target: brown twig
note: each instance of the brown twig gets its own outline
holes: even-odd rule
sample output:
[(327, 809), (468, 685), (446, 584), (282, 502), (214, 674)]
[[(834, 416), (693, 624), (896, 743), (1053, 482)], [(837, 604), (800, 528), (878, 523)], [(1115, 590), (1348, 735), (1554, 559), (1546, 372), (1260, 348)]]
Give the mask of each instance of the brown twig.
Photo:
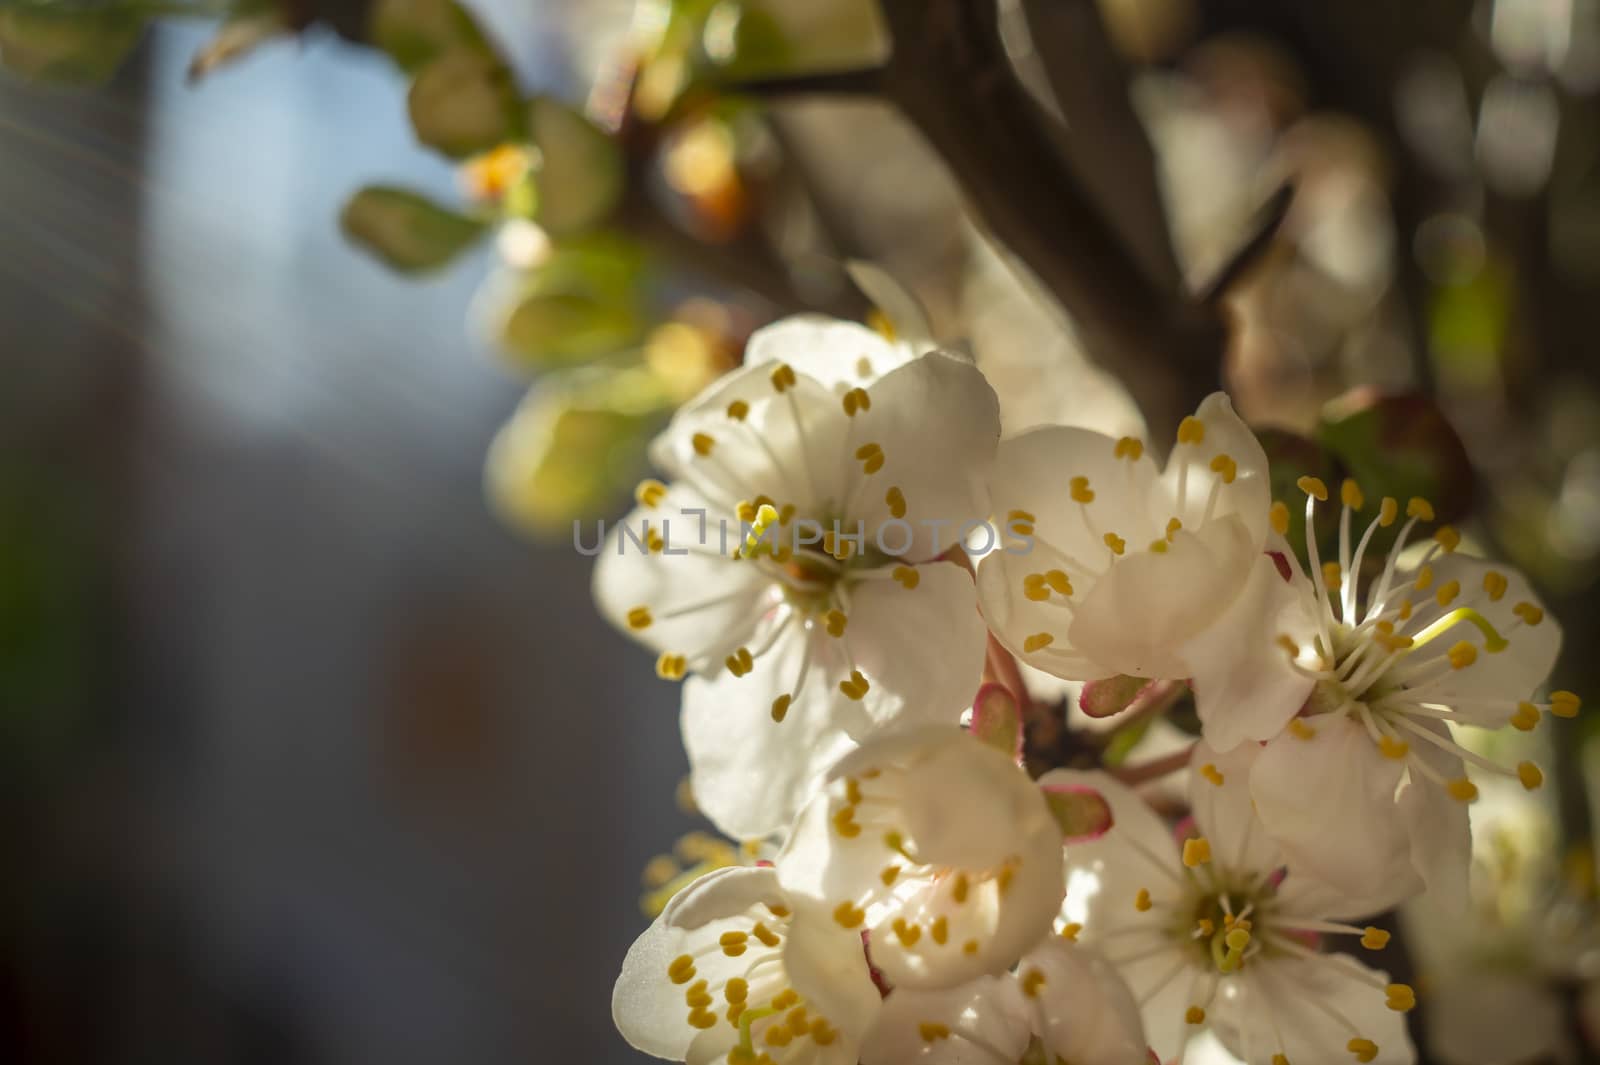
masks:
[(1192, 744), (1182, 749), (1138, 765), (1112, 768), (1108, 771), (1123, 783), (1131, 787), (1167, 776), (1188, 766), (1193, 748)]

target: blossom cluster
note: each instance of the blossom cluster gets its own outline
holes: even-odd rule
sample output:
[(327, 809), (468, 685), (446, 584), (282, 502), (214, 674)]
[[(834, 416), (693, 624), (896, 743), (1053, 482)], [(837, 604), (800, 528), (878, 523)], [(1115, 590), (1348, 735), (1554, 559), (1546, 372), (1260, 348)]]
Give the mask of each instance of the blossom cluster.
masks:
[[(697, 807), (757, 860), (688, 879), (628, 954), (613, 1000), (617, 1027), (637, 1049), (687, 1064), (1026, 1062), (1121, 1065), (1179, 1061), (1204, 1033), (1250, 1065), (1415, 1061), (1405, 1021), (1417, 991), (1364, 959), (1387, 948), (1386, 910), (1419, 894), (1444, 911), (1463, 904), (1478, 774), (1541, 785), (1536, 765), (1501, 766), (1458, 742), (1456, 728), (1532, 730), (1544, 713), (1575, 714), (1573, 693), (1539, 695), (1558, 653), (1561, 633), (1521, 574), (1460, 552), (1460, 538), (1423, 499), (1369, 498), (1358, 483), (1299, 478), (1294, 498), (1274, 499), (1264, 448), (1220, 393), (1183, 420), (1163, 468), (1145, 440), (1048, 425), (1002, 439), (996, 395), (970, 360), (928, 342), (926, 325), (902, 303), (894, 339), (854, 324), (803, 316), (752, 336), (743, 365), (684, 407), (651, 447), (666, 480), (640, 484), (635, 512), (612, 531), (597, 560), (594, 592), (605, 614), (656, 654), (659, 675), (682, 682), (682, 729)], [(1130, 690), (1155, 682), (1191, 692), (1200, 725), (1177, 786), (1152, 802), (1125, 768), (1024, 768), (1026, 728), (1038, 713), (1017, 663), (1061, 679)], [(665, 519), (687, 511), (739, 532), (718, 542), (666, 542)], [(983, 548), (935, 534), (983, 526)], [(1304, 512), (1302, 543), (1290, 543), (1291, 507)]]

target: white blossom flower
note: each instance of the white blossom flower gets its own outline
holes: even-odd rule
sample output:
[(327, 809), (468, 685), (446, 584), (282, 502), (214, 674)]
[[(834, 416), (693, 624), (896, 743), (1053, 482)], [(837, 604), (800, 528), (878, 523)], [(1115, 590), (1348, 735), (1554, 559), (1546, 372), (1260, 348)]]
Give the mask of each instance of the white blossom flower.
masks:
[(803, 810), (777, 863), (779, 879), (795, 904), (795, 936), (831, 934), (841, 928), (866, 932), (871, 960), (893, 988), (949, 988), (987, 974), (1004, 973), (1046, 934), (1063, 895), (1062, 833), (1041, 792), (1009, 756), (954, 727), (933, 726), (876, 739), (845, 757), (829, 774), (824, 788)]
[(1001, 442), (992, 490), (994, 511), (1010, 535), (1006, 547), (983, 558), (978, 581), (983, 610), (995, 635), (1026, 664), (1070, 680), (1091, 680), (1121, 674), (1162, 679), (1192, 679), (1207, 738), (1221, 749), (1275, 734), (1298, 706), (1310, 684), (1288, 671), (1221, 670), (1218, 652), (1242, 622), (1278, 610), (1285, 590), (1272, 560), (1264, 554), (1270, 501), (1267, 459), (1258, 441), (1221, 393), (1211, 396), (1181, 425), (1165, 470), (1159, 473), (1142, 440), (1055, 426), (1034, 429)]
[(935, 990), (895, 989), (889, 993), (861, 1052), (862, 1065), (900, 1065), (911, 1061), (931, 1065), (1016, 1065), (1036, 1040), (1047, 1061), (1066, 1061), (1078, 1065), (1146, 1065), (1149, 1059), (1137, 1005), (1125, 983), (1112, 967), (1092, 951), (1053, 934), (1022, 958), (1014, 970), (1000, 976), (983, 976), (952, 988)]
[(682, 410), (651, 449), (656, 463), (676, 479), (670, 487), (650, 481), (639, 488), (640, 506), (608, 537), (596, 570), (595, 593), (604, 613), (659, 653), (658, 672), (670, 678), (693, 674), (684, 691), (683, 728), (698, 805), (720, 828), (737, 837), (769, 834), (787, 823), (828, 765), (872, 730), (883, 726), (957, 720), (979, 684), (986, 643), (973, 581), (961, 564), (938, 558), (989, 513), (987, 483), (999, 434), (995, 395), (971, 363), (937, 351), (913, 358), (910, 350), (852, 323), (796, 317), (759, 331), (748, 344), (747, 363)]
[(1181, 1060), (1189, 1043), (1207, 1027), (1247, 1065), (1321, 1065), (1349, 1055), (1359, 1062), (1410, 1063), (1415, 1057), (1400, 1014), (1415, 1004), (1414, 991), (1347, 955), (1319, 952), (1319, 937), (1342, 934), (1357, 937), (1366, 949), (1382, 949), (1389, 937), (1383, 930), (1346, 923), (1368, 907), (1294, 871), (1282, 877), (1282, 854), (1250, 814), (1248, 773), (1260, 747), (1246, 743), (1223, 755), (1201, 743), (1195, 753), (1190, 794), (1199, 835), (1181, 843), (1136, 794), (1106, 774), (1056, 770), (1040, 782), (1089, 785), (1101, 793), (1113, 808), (1114, 826), (1098, 840), (1076, 843), (1066, 850), (1069, 873), (1065, 931), (1099, 947), (1124, 976), (1140, 1004), (1151, 1045), (1163, 1061)]
[(802, 942), (791, 935), (791, 912), (773, 869), (732, 867), (710, 873), (682, 890), (630, 949), (613, 994), (613, 1016), (618, 1029), (633, 1047), (653, 1056), (694, 1065), (788, 1065), (856, 1065), (861, 1037), (869, 1030), (881, 1004), (858, 934), (835, 929), (832, 935), (814, 931)]
[[(1307, 549), (1314, 579), (1294, 572), (1297, 610), (1235, 637), (1256, 650), (1279, 644), (1279, 672), (1292, 671), (1315, 684), (1303, 713), (1264, 749), (1251, 774), (1251, 789), (1260, 817), (1294, 866), (1352, 894), (1398, 900), (1426, 887), (1440, 903), (1459, 908), (1466, 885), (1470, 842), (1466, 809), (1479, 792), (1463, 765), (1519, 779), (1530, 790), (1542, 784), (1542, 772), (1530, 761), (1508, 770), (1454, 742), (1449, 726), (1533, 728), (1545, 708), (1566, 716), (1578, 710), (1577, 696), (1559, 691), (1542, 707), (1530, 698), (1545, 681), (1559, 651), (1561, 635), (1522, 576), (1512, 569), (1455, 553), (1460, 538), (1451, 527), (1442, 527), (1416, 567), (1402, 574), (1397, 562), (1416, 523), (1433, 520), (1432, 508), (1422, 499), (1411, 499), (1395, 543), (1362, 594), (1367, 549), (1377, 531), (1399, 522), (1403, 508), (1391, 497), (1372, 506), (1352, 480), (1342, 484), (1337, 561), (1321, 562), (1315, 538), (1316, 511), (1330, 493), (1316, 478), (1301, 478), (1306, 501)], [(1287, 528), (1287, 507), (1276, 503), (1272, 521), (1280, 532)], [(1352, 520), (1363, 511), (1371, 516), (1357, 541)]]

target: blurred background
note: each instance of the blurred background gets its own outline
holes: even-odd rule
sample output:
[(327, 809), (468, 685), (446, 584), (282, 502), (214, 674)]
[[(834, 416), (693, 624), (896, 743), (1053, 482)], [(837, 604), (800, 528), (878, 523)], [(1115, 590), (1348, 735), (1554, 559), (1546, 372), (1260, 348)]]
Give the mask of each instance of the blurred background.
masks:
[[(594, 612), (571, 525), (618, 514), (645, 466), (642, 445), (677, 404), (734, 362), (749, 331), (787, 312), (872, 313), (841, 264), (871, 259), (922, 299), (942, 340), (970, 348), (999, 390), (1007, 431), (1055, 419), (1165, 439), (1173, 399), (1226, 383), (1290, 480), (1310, 469), (1431, 496), (1474, 544), (1529, 571), (1568, 633), (1555, 687), (1600, 694), (1595, 583), (1600, 574), (1600, 377), (1592, 354), (1600, 283), (1600, 0), (1430, 0), (1406, 5), (1285, 0), (962, 0), (997, 21), (994, 57), (1039, 110), (1037, 156), (1063, 168), (1034, 176), (1088, 213), (1017, 201), (939, 125), (950, 104), (829, 75), (885, 62), (889, 25), (867, 0), (479, 0), (468, 5), (532, 108), (530, 122), (478, 131), (420, 91), (429, 67), (372, 26), (427, 4), (231, 5), (235, 39), (259, 46), (191, 85), (196, 53), (222, 60), (212, 21), (145, 19), (186, 5), (121, 4), (113, 41), (40, 30), (38, 2), (0, 0), (0, 256), (0, 1045), (25, 1062), (381, 1065), (634, 1060), (611, 1028), (609, 990), (648, 895), (683, 867), (722, 856), (681, 801), (676, 690)], [(1556, 782), (1534, 797), (1486, 790), (1472, 932), (1417, 917), (1410, 939), (1424, 975), (1426, 1060), (1478, 1065), (1597, 1060), (1585, 1044), (1600, 1027), (1600, 927), (1595, 922), (1589, 716), (1488, 741), (1533, 752)], [(1119, 335), (1152, 297), (1216, 325), (1211, 349)], [(803, 96), (773, 83), (822, 73)], [(991, 240), (1035, 227), (1038, 247)]]

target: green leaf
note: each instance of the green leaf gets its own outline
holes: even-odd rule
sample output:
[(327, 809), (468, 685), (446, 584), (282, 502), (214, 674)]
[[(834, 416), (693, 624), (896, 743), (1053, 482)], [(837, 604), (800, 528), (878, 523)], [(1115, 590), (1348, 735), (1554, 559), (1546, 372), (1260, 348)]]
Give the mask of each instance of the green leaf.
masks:
[(29, 81), (53, 83), (76, 86), (94, 86), (108, 81), (138, 42), (144, 30), (144, 18), (126, 11), (85, 9), (55, 10), (33, 7), (9, 7), (0, 11), (0, 65)]
[(465, 47), (458, 47), (428, 62), (417, 74), (408, 93), (408, 112), (418, 141), (453, 158), (464, 158), (521, 136), (524, 125), (516, 86), (510, 70), (493, 55)]
[(340, 218), (341, 227), (348, 238), (399, 271), (410, 273), (437, 270), (448, 264), (478, 240), (487, 228), (484, 222), (452, 212), (435, 204), (420, 194), (401, 188), (381, 186), (360, 189), (345, 205)]
[(412, 73), (457, 47), (493, 56), (493, 49), (470, 13), (454, 0), (374, 0), (369, 17), (369, 37), (374, 45), (389, 54), (402, 70)]
[(597, 235), (558, 246), (541, 266), (524, 274), (510, 275), (499, 282), (500, 291), (484, 301), (492, 316), (490, 329), (510, 361), (519, 369), (546, 369), (611, 358), (639, 347), (651, 322), (645, 301), (643, 257), (631, 243), (605, 235)]
[[(1433, 399), (1419, 394), (1381, 395), (1361, 390), (1333, 403), (1318, 429), (1317, 440), (1336, 456), (1349, 476), (1356, 480), (1368, 500), (1361, 516), (1374, 515), (1381, 496), (1395, 497), (1403, 513), (1410, 497), (1422, 497), (1433, 505), (1436, 523), (1455, 522), (1466, 516), (1472, 506), (1473, 473), (1464, 444)], [(1403, 522), (1377, 531), (1368, 554), (1379, 559), (1389, 549)], [(1329, 481), (1329, 490), (1337, 494), (1340, 486)]]
[(528, 106), (528, 126), (531, 140), (539, 149), (541, 161), (535, 176), (537, 195), (536, 219), (544, 229), (557, 236), (572, 234), (594, 226), (612, 212), (623, 190), (624, 168), (620, 150), (610, 137), (577, 111), (549, 97), (535, 97)]

